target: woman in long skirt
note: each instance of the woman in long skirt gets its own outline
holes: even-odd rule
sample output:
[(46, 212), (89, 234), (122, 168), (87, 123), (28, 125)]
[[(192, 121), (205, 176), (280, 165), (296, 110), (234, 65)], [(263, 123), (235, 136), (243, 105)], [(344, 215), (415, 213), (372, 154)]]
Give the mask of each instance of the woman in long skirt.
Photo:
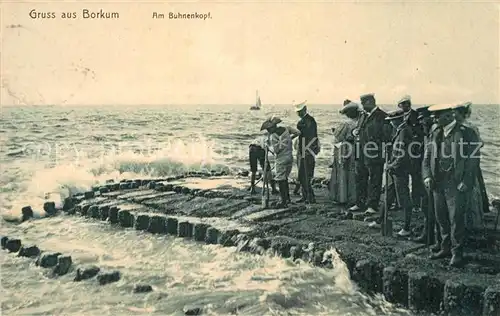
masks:
[(350, 205), (356, 203), (357, 196), (356, 195), (354, 138), (351, 132), (356, 128), (358, 119), (360, 114), (360, 106), (352, 101), (345, 100), (343, 109), (339, 112), (349, 119), (334, 130), (334, 151), (331, 177), (329, 187), (331, 199), (338, 203)]

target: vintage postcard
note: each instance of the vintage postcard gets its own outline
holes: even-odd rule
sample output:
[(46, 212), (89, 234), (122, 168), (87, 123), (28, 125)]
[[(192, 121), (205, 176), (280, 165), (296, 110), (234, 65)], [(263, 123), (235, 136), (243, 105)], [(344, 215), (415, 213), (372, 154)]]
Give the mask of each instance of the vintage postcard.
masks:
[(500, 198), (499, 137), (500, 107), (500, 4), (495, 1), (104, 1), (27, 1), (5, 0), (0, 3), (0, 159), (1, 315), (357, 315), (463, 315), (500, 316)]

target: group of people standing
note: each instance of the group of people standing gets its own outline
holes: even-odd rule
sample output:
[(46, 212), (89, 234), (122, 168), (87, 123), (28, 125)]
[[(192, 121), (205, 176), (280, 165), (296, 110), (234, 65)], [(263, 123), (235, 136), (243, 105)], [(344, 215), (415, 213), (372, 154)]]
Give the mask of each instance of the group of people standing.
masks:
[[(376, 218), (368, 226), (376, 228), (381, 226), (384, 212), (401, 208), (404, 213), (404, 225), (397, 234), (401, 237), (410, 237), (412, 213), (421, 210), (425, 219), (424, 228), (414, 240), (431, 245), (434, 252), (430, 259), (437, 259), (451, 256), (450, 266), (459, 266), (463, 261), (463, 245), (467, 229), (481, 229), (483, 225), (483, 213), (489, 211), (489, 203), (480, 166), (480, 149), (483, 145), (476, 127), (470, 124), (467, 119), (471, 116), (471, 103), (435, 105), (413, 109), (410, 96), (403, 97), (397, 102), (398, 109), (387, 114), (377, 106), (374, 94), (360, 96), (361, 105), (346, 99), (341, 113), (349, 119), (334, 130), (334, 155), (330, 185), (330, 191), (333, 199), (339, 202), (353, 205), (347, 212), (363, 212)], [(380, 206), (384, 171), (387, 175), (387, 187), (384, 204), (392, 207), (388, 210)]]
[[(249, 150), (251, 173), (251, 184), (250, 189), (252, 193), (255, 193), (255, 181), (258, 162), (266, 172), (263, 177), (270, 179), (273, 194), (280, 194), (280, 203), (275, 207), (287, 207), (291, 202), (289, 184), (288, 179), (293, 167), (294, 158), (293, 151), (294, 147), (293, 142), (296, 141), (296, 159), (298, 170), (298, 185), (294, 193), (301, 189), (302, 197), (295, 202), (316, 203), (314, 192), (312, 186), (316, 161), (315, 158), (320, 151), (320, 145), (317, 132), (317, 124), (314, 118), (308, 113), (305, 101), (295, 106), (295, 110), (299, 118), (296, 128), (291, 126), (280, 126), (281, 119), (274, 116), (266, 120), (261, 127), (261, 131), (267, 131), (266, 137), (258, 138), (250, 145)], [(274, 177), (271, 176), (271, 167), (269, 163), (265, 167), (266, 155), (266, 149), (274, 155)], [(278, 184), (280, 191), (276, 190), (276, 183)]]
[[(340, 112), (348, 119), (333, 130), (334, 147), (331, 177), (329, 186), (331, 198), (338, 203), (351, 205), (347, 212), (362, 212), (375, 218), (368, 226), (375, 228), (380, 227), (385, 212), (402, 209), (404, 213), (404, 225), (397, 234), (401, 237), (408, 237), (412, 235), (411, 229), (412, 213), (421, 211), (425, 219), (422, 231), (413, 240), (431, 245), (434, 252), (432, 259), (451, 257), (450, 265), (457, 266), (463, 262), (463, 245), (467, 229), (481, 228), (483, 224), (483, 213), (489, 211), (489, 203), (480, 167), (480, 149), (483, 145), (477, 128), (468, 122), (471, 112), (471, 103), (435, 105), (412, 109), (411, 96), (405, 96), (397, 102), (397, 110), (387, 113), (378, 107), (373, 93), (360, 96), (360, 104), (346, 99)], [(314, 176), (315, 158), (320, 151), (316, 121), (307, 111), (306, 102), (295, 105), (299, 120), (296, 127), (279, 126), (282, 120), (274, 116), (268, 119), (261, 125), (261, 131), (266, 130), (268, 135), (250, 145), (251, 191), (255, 193), (255, 176), (258, 161), (262, 168), (268, 170), (264, 177), (270, 179), (273, 193), (281, 196), (279, 207), (286, 207), (291, 202), (288, 181), (293, 165), (293, 141), (296, 140), (296, 155), (299, 183), (295, 191), (302, 188), (302, 198), (296, 202), (316, 203), (311, 182)], [(270, 172), (270, 164), (264, 165), (268, 151), (274, 155), (274, 179)], [(381, 207), (382, 185), (386, 186), (384, 204), (389, 207)]]

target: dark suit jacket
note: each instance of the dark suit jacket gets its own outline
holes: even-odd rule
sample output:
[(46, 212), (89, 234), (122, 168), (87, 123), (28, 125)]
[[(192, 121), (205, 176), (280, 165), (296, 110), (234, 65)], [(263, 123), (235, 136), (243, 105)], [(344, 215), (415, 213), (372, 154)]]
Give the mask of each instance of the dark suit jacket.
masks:
[(399, 175), (403, 176), (409, 174), (413, 168), (412, 161), (411, 157), (409, 153), (410, 148), (409, 147), (412, 141), (413, 135), (411, 126), (404, 123), (398, 127), (394, 136), (392, 140), (392, 149), (390, 152), (390, 158), (389, 162), (388, 167), (395, 175)]
[(359, 132), (359, 143), (360, 147), (359, 158), (366, 164), (375, 164), (384, 162), (384, 152), (383, 143), (389, 142), (392, 128), (385, 120), (388, 114), (379, 108), (378, 108), (370, 115), (366, 114), (360, 119)]
[(320, 151), (320, 146), (317, 131), (317, 124), (314, 118), (311, 115), (307, 114), (301, 118), (297, 124), (297, 129), (300, 131), (301, 135), (299, 136), (297, 153), (301, 158), (303, 153), (306, 155), (317, 155)]
[[(480, 143), (477, 135), (474, 130), (464, 125), (456, 123), (452, 130), (445, 138), (451, 138), (454, 149), (455, 155), (448, 159), (453, 159), (453, 177), (457, 185), (462, 182), (466, 185), (469, 191), (473, 187), (479, 162), (479, 151)], [(436, 178), (437, 171), (436, 158), (436, 150), (441, 150), (436, 144), (436, 138), (440, 128), (434, 128), (429, 137), (429, 143), (426, 143), (423, 164), (422, 175), (423, 179), (430, 178), (435, 182), (441, 180)]]

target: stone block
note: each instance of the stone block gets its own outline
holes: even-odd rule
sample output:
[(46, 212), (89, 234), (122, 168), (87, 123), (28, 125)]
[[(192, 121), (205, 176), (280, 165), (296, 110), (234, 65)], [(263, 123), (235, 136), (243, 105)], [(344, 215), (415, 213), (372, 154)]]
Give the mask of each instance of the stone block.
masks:
[(99, 192), (102, 194), (110, 192), (110, 188), (107, 186), (103, 186), (99, 188)]
[(104, 221), (108, 220), (110, 207), (105, 205), (99, 207), (100, 219)]
[(151, 285), (140, 284), (138, 284), (134, 286), (133, 291), (135, 293), (146, 293), (154, 291)]
[(97, 280), (100, 285), (104, 285), (119, 281), (121, 279), (121, 275), (119, 271), (112, 271), (108, 272), (102, 272), (97, 275)]
[(480, 315), (482, 308), (483, 288), (476, 286), (472, 286), (464, 284), (462, 282), (451, 279), (448, 279), (445, 284), (444, 287), (443, 310), (448, 314), (453, 315)]
[(217, 229), (213, 227), (209, 227), (207, 230), (207, 233), (205, 241), (208, 244), (217, 244), (217, 243), (219, 239), (220, 231)]
[(99, 206), (95, 205), (92, 205), (89, 209), (88, 214), (91, 218), (98, 219), (100, 218), (100, 213)]
[(398, 269), (394, 267), (386, 267), (383, 271), (383, 290), (382, 292), (387, 300), (392, 303), (396, 303), (405, 306), (408, 304), (408, 275), (407, 271), (403, 271)]
[(33, 245), (27, 246), (25, 245), (21, 247), (19, 251), (18, 256), (23, 257), (31, 258), (35, 258), (39, 256), (41, 252), (39, 248), (37, 246)]
[(93, 198), (95, 195), (94, 191), (88, 191), (84, 193), (84, 198), (87, 199)]
[(357, 261), (353, 271), (353, 280), (358, 283), (361, 288), (370, 293), (372, 293), (374, 288), (374, 275), (373, 277), (374, 264), (371, 260), (367, 259)]
[(53, 270), (53, 274), (61, 276), (67, 274), (69, 271), (72, 265), (72, 260), (71, 256), (59, 256), (57, 259), (57, 263)]
[(89, 266), (85, 267), (81, 267), (77, 269), (76, 274), (74, 281), (77, 282), (85, 280), (92, 278), (97, 275), (100, 271), (100, 268), (96, 266)]
[(5, 249), (12, 253), (14, 252), (18, 252), (21, 249), (22, 245), (21, 240), (19, 239), (13, 238), (9, 238), (5, 243), (4, 249)]
[(179, 185), (177, 185), (173, 187), (173, 191), (177, 193), (181, 193), (182, 191), (182, 189), (183, 187)]
[(110, 206), (108, 220), (111, 224), (115, 224), (119, 223), (118, 212), (119, 212), (119, 208), (116, 206), (112, 206), (111, 208)]
[(56, 266), (58, 262), (58, 257), (62, 254), (57, 252), (58, 253), (42, 253), (38, 258), (36, 262), (36, 265), (41, 267), (44, 268), (52, 268)]
[(193, 224), (186, 221), (183, 221), (178, 223), (178, 237), (184, 237), (188, 238), (192, 237), (193, 229)]
[(118, 213), (118, 218), (120, 226), (124, 227), (125, 228), (129, 228), (134, 226), (134, 217), (129, 211), (125, 210), (120, 210)]
[(189, 194), (191, 193), (191, 189), (187, 187), (182, 187), (182, 188), (180, 193), (185, 194)]
[(87, 215), (89, 212), (89, 208), (90, 210), (91, 205), (87, 204), (88, 205), (84, 205), (81, 209), (81, 213), (80, 211), (81, 216), (89, 216)]
[(47, 202), (45, 202), (43, 206), (44, 211), (50, 216), (54, 215), (57, 211), (55, 206), (55, 202), (49, 201)]
[(193, 237), (195, 241), (205, 241), (205, 238), (207, 234), (207, 230), (210, 226), (206, 224), (200, 223), (198, 223), (193, 225)]
[(158, 234), (165, 234), (166, 232), (166, 218), (163, 216), (159, 215), (155, 215), (150, 217), (149, 225), (147, 231), (151, 233)]
[(30, 219), (34, 217), (34, 213), (31, 207), (32, 206), (26, 206), (21, 209), (22, 216), (22, 220), (23, 222)]
[(483, 295), (483, 304), (482, 315), (485, 316), (496, 316), (500, 315), (500, 284), (496, 284), (496, 285), (488, 287), (485, 291)]
[(124, 182), (123, 184), (123, 182), (119, 184), (119, 190), (126, 190), (131, 189), (131, 184), (128, 182)]
[(149, 226), (150, 220), (150, 216), (145, 214), (140, 214), (136, 216), (135, 221), (135, 229), (138, 230), (147, 230)]
[(429, 281), (430, 279), (428, 274), (424, 272), (409, 272), (408, 277), (408, 307), (413, 310), (424, 310), (428, 301), (429, 295), (428, 288), (429, 290)]
[(7, 242), (10, 239), (6, 236), (2, 236), (1, 239), (1, 248), (4, 249), (5, 249)]
[(176, 236), (178, 235), (178, 220), (175, 218), (168, 217), (166, 221), (166, 226), (167, 234), (173, 235)]

